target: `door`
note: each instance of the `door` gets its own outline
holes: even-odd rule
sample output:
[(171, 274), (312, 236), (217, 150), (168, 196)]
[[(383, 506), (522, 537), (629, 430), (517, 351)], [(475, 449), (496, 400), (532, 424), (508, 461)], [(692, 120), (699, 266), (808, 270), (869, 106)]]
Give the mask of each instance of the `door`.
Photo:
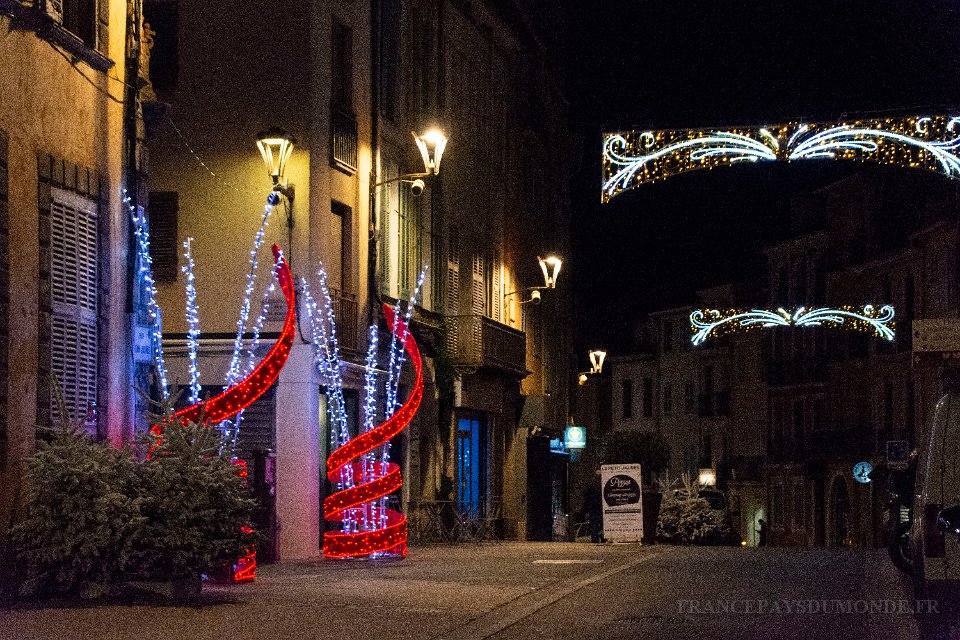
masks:
[(489, 464), (487, 426), (485, 420), (479, 416), (466, 416), (460, 415), (457, 421), (456, 453), (457, 475), (457, 489), (456, 496), (458, 508), (463, 515), (473, 518), (485, 517), (488, 498), (488, 470)]
[(527, 442), (527, 539), (534, 541), (550, 541), (552, 537), (553, 522), (552, 485), (550, 481), (551, 475), (551, 458), (549, 437), (537, 435), (528, 437)]

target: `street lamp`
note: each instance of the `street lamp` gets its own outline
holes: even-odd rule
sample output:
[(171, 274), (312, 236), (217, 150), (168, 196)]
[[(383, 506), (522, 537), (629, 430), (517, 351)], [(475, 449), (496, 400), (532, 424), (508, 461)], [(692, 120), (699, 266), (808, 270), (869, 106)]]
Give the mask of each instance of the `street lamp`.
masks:
[(554, 255), (550, 255), (546, 258), (540, 257), (537, 258), (544, 276), (544, 286), (527, 287), (509, 292), (503, 296), (503, 301), (505, 305), (507, 298), (518, 293), (526, 292), (530, 292), (530, 298), (523, 300), (518, 304), (526, 304), (532, 302), (538, 305), (541, 301), (541, 290), (550, 289), (554, 289), (562, 262), (560, 258)]
[(273, 184), (273, 191), (268, 198), (268, 203), (272, 205), (280, 204), (280, 195), (284, 196), (284, 204), (287, 216), (288, 238), (287, 257), (291, 262), (293, 253), (292, 240), (293, 221), (292, 206), (295, 195), (294, 186), (285, 179), (285, 168), (296, 143), (296, 138), (284, 129), (277, 127), (272, 127), (257, 133), (256, 138), (257, 147)]
[(591, 374), (599, 374), (602, 372), (602, 368), (606, 352), (599, 349), (595, 349), (589, 352), (589, 357), (591, 364)]
[(424, 171), (403, 174), (390, 179), (371, 185), (371, 191), (384, 185), (399, 181), (411, 183), (411, 193), (416, 196), (421, 195), (425, 187), (423, 178), (438, 175), (441, 158), (448, 140), (446, 136), (440, 129), (432, 128), (422, 134), (411, 132), (422, 158), (424, 166)]

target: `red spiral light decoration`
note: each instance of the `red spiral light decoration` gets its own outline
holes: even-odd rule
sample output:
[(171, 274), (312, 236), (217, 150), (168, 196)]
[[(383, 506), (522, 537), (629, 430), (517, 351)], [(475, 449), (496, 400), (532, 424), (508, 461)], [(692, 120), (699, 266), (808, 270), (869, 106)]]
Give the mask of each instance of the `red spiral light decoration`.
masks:
[[(398, 464), (373, 462), (375, 479), (365, 482), (362, 456), (387, 443), (406, 428), (416, 413), (423, 395), (422, 363), (417, 345), (404, 322), (389, 305), (384, 304), (382, 309), (389, 328), (401, 340), (414, 368), (416, 377), (414, 386), (409, 398), (389, 419), (376, 427), (350, 440), (331, 454), (327, 460), (327, 476), (333, 482), (341, 482), (341, 473), (345, 468), (353, 480), (354, 486), (337, 492), (324, 500), (325, 519), (341, 523), (347, 511), (391, 494), (402, 486), (401, 472)], [(329, 558), (362, 557), (381, 551), (405, 557), (407, 552), (407, 523), (404, 515), (394, 510), (373, 506), (374, 519), (386, 516), (386, 526), (375, 530), (353, 532), (331, 531), (324, 534), (323, 554)]]

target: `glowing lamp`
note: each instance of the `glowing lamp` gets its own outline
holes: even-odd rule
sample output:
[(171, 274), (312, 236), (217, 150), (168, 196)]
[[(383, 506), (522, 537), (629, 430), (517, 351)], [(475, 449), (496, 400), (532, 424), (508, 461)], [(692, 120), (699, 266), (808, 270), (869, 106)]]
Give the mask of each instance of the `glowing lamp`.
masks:
[(589, 352), (589, 357), (591, 365), (591, 369), (590, 373), (595, 374), (601, 374), (603, 364), (606, 354), (604, 350), (596, 349)]
[(555, 288), (558, 275), (560, 271), (562, 263), (560, 258), (554, 255), (550, 255), (545, 258), (539, 257), (537, 258), (544, 276), (545, 288)]
[(700, 486), (709, 487), (715, 487), (717, 483), (716, 472), (714, 468), (700, 468), (698, 475), (698, 482)]
[(436, 128), (432, 128), (424, 133), (419, 135), (411, 131), (421, 155), (424, 165), (424, 172), (428, 175), (435, 175), (439, 173), (439, 167), (443, 152), (447, 143), (447, 137), (442, 131)]
[(585, 384), (588, 380), (588, 374), (585, 372), (581, 372), (578, 376), (578, 384), (581, 386)]
[(274, 185), (279, 184), (283, 181), (286, 164), (296, 143), (296, 138), (283, 129), (274, 127), (257, 133), (257, 146), (269, 174)]

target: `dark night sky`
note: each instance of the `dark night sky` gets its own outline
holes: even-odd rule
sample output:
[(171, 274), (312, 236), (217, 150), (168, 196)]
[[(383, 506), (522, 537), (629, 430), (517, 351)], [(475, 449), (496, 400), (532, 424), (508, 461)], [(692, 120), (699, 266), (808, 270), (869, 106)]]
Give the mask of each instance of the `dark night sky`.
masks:
[(632, 191), (603, 206), (599, 204), (600, 131), (627, 128), (675, 128), (838, 119), (843, 114), (960, 110), (960, 0), (944, 1), (725, 2), (720, 0), (664, 1), (631, 0), (570, 2), (565, 15), (563, 69), (566, 74), (578, 152), (571, 184), (575, 242), (568, 272), (576, 292), (578, 353), (597, 343), (617, 350), (629, 320), (642, 312), (690, 302), (696, 288), (751, 278), (762, 266), (757, 250), (784, 234), (784, 204), (789, 194), (825, 183), (857, 168), (839, 163), (744, 166), (712, 172), (696, 172)]

